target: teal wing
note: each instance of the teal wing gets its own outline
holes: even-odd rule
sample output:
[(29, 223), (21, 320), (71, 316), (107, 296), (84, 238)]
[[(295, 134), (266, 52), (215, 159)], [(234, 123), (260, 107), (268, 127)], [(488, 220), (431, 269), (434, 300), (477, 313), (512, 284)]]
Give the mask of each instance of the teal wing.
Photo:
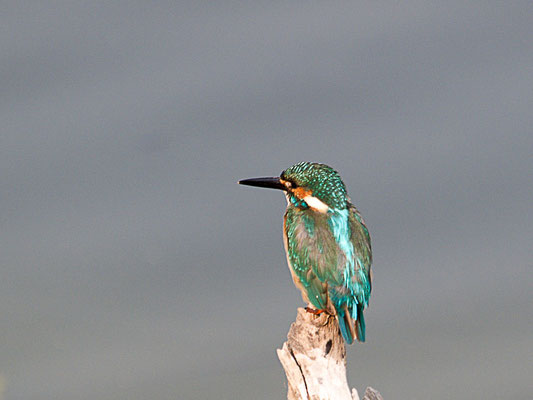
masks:
[[(354, 333), (359, 341), (365, 342), (365, 322), (363, 312), (369, 301), (371, 292), (371, 273), (372, 255), (370, 234), (362, 217), (356, 208), (350, 204), (348, 218), (350, 230), (350, 241), (354, 250), (354, 258), (355, 272), (348, 285), (356, 300), (355, 304), (351, 302), (346, 303), (346, 311), (343, 320), (347, 322), (350, 327), (354, 327)], [(343, 325), (342, 324), (339, 317), (339, 325)]]
[(355, 272), (354, 289), (359, 303), (367, 306), (370, 298), (371, 288), (371, 273), (372, 255), (370, 234), (362, 217), (357, 208), (350, 203), (348, 217), (350, 229), (350, 240), (354, 249), (356, 274)]
[(329, 217), (330, 226), (343, 258), (338, 260), (335, 279), (336, 284), (330, 285), (328, 293), (330, 299), (336, 310), (341, 331), (347, 343), (352, 343), (355, 335), (359, 341), (365, 341), (365, 326), (363, 314), (363, 309), (368, 305), (371, 289), (371, 279), (370, 270), (372, 259), (370, 236), (367, 228), (359, 212), (353, 205), (349, 204), (347, 210), (339, 210), (333, 213)]

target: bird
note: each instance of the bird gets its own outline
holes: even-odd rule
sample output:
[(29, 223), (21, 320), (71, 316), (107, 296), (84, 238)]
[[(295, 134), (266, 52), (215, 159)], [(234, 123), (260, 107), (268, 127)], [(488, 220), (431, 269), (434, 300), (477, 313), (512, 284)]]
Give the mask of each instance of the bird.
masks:
[(304, 302), (308, 303), (307, 311), (316, 314), (325, 313), (336, 317), (344, 341), (348, 344), (352, 344), (355, 338), (360, 342), (365, 342), (365, 324), (363, 310), (368, 306), (372, 287), (372, 276), (371, 271), (372, 255), (370, 234), (361, 215), (348, 196), (345, 185), (337, 171), (325, 164), (310, 162), (300, 162), (282, 171), (279, 177), (265, 177), (240, 180), (238, 184), (258, 187), (282, 190), (287, 198), (287, 206), (284, 216), (283, 231), (284, 245), (288, 264), (295, 286), (301, 291)]

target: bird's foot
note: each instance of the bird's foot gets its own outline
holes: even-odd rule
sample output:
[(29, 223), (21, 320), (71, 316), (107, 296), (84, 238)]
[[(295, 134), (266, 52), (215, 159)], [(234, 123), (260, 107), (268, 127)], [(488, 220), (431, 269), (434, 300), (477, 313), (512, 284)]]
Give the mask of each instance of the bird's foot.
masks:
[(314, 309), (310, 307), (305, 307), (305, 310), (309, 313), (313, 314), (314, 315), (319, 315), (325, 312), (325, 310), (315, 309)]

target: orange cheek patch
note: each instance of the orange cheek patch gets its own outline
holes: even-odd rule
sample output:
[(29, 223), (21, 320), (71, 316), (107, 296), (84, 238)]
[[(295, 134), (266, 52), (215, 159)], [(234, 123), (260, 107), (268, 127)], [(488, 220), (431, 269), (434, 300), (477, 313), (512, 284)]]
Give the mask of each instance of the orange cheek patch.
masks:
[(312, 191), (304, 188), (299, 187), (295, 189), (292, 192), (297, 198), (302, 199), (307, 196), (310, 196), (312, 193)]

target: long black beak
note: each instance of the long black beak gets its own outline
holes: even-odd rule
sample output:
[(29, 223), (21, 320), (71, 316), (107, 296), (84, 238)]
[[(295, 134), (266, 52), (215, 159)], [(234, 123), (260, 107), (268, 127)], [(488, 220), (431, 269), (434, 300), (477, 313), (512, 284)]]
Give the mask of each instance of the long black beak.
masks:
[(282, 190), (286, 190), (286, 188), (280, 181), (280, 177), (263, 177), (261, 178), (255, 178), (240, 180), (238, 183), (242, 185), (254, 186), (259, 187), (269, 188)]

